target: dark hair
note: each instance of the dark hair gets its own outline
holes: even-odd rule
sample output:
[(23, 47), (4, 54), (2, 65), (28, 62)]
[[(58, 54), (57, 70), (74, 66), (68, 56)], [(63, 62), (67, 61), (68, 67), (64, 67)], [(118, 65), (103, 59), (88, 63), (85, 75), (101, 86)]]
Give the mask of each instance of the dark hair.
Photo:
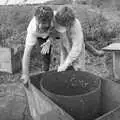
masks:
[(53, 12), (52, 8), (51, 8), (47, 6), (41, 6), (37, 7), (37, 8), (34, 15), (35, 15), (36, 18), (37, 16), (38, 22), (44, 23), (51, 22), (51, 21), (53, 18)]
[(72, 25), (75, 19), (75, 16), (73, 11), (72, 8), (68, 7), (69, 6), (65, 6), (61, 8), (60, 7), (60, 11), (59, 9), (55, 16), (56, 23), (57, 23), (62, 26), (65, 27), (67, 27)]

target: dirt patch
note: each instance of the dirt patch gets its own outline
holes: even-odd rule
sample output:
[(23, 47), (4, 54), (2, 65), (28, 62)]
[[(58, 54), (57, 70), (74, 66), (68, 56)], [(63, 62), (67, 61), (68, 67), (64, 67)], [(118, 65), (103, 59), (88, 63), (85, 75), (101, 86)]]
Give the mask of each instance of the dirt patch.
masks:
[(14, 83), (12, 84), (1, 84), (0, 87), (0, 119), (3, 120), (9, 120), (7, 119), (12, 120), (32, 120), (32, 117), (31, 117), (28, 105), (26, 96), (23, 88), (20, 84)]

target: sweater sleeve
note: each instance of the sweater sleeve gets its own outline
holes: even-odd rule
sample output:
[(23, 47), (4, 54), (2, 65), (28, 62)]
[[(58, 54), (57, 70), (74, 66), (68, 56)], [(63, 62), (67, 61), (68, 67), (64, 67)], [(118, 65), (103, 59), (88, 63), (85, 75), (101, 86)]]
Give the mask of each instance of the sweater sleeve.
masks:
[(72, 44), (73, 42), (71, 50), (68, 55), (64, 63), (64, 64), (66, 67), (67, 68), (73, 61), (77, 59), (82, 49), (83, 41), (84, 43), (83, 38), (83, 33), (81, 25), (78, 19), (77, 18), (72, 28), (71, 27), (71, 32)]
[(35, 33), (36, 33), (36, 22), (35, 17), (33, 17), (28, 26), (27, 31), (26, 42), (26, 46), (30, 45), (28, 46), (34, 46), (35, 45), (37, 41)]

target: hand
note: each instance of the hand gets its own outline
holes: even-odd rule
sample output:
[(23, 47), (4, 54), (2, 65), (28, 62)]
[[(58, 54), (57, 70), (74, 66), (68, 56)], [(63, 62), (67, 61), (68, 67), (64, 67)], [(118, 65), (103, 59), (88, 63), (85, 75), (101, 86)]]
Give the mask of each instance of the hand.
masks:
[(24, 84), (28, 84), (26, 83), (30, 82), (30, 79), (28, 75), (22, 75), (21, 79), (23, 83)]
[(59, 72), (64, 71), (68, 68), (64, 65), (60, 65), (58, 68), (57, 72), (58, 71)]
[(50, 45), (51, 41), (50, 43), (50, 40), (48, 40), (39, 47), (42, 47), (41, 54), (45, 55), (45, 54), (49, 53)]
[(103, 57), (105, 53), (104, 51), (100, 50), (97, 52), (99, 57)]

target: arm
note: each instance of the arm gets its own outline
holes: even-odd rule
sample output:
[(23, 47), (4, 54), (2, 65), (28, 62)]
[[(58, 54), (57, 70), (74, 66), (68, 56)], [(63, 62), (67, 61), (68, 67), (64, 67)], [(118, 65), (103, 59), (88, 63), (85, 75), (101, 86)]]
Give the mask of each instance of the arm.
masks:
[(34, 16), (33, 18), (30, 22), (27, 29), (27, 33), (25, 45), (25, 48), (22, 61), (22, 75), (21, 79), (25, 80), (22, 82), (27, 83), (29, 80), (29, 67), (30, 57), (31, 51), (34, 45), (36, 44), (37, 40), (35, 35), (33, 34), (36, 33), (36, 21)]
[(23, 57), (22, 62), (22, 71), (23, 75), (25, 75), (29, 76), (29, 67), (30, 57), (31, 51), (33, 47), (34, 46), (29, 46), (28, 44), (25, 48)]
[(25, 82), (26, 83), (29, 79), (29, 69), (30, 55), (33, 47), (36, 43), (36, 37), (31, 34), (32, 33), (27, 33), (26, 41), (25, 46), (25, 48), (22, 61), (22, 76), (21, 80), (22, 78)]
[(85, 48), (95, 56), (103, 57), (102, 56), (104, 55), (104, 51), (95, 49), (95, 48), (86, 41), (85, 42)]
[(63, 46), (61, 42), (60, 44), (60, 51), (61, 49), (60, 54), (60, 65), (62, 65), (63, 64), (65, 60), (66, 54), (65, 48)]
[(72, 41), (73, 43), (72, 48), (67, 57), (63, 65), (66, 70), (68, 66), (75, 60), (76, 60), (80, 53), (81, 52), (83, 43), (84, 43), (83, 38), (83, 32), (80, 24), (78, 20), (77, 22), (74, 26), (72, 30), (72, 35), (71, 33)]

